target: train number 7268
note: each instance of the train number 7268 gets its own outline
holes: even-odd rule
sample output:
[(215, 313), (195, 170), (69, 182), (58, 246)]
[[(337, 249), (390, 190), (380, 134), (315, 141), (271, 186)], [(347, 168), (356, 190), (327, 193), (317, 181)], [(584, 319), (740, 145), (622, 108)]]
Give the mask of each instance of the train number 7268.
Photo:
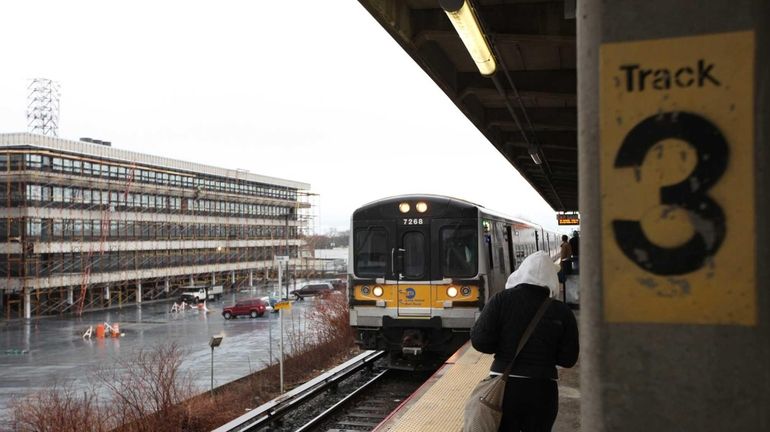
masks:
[(403, 218), (402, 220), (402, 224), (405, 225), (422, 225), (425, 223), (424, 222), (423, 218)]

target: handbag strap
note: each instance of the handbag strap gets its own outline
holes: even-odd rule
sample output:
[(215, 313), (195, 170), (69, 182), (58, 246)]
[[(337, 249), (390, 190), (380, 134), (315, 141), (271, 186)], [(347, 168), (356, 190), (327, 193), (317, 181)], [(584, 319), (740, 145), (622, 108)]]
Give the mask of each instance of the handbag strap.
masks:
[(537, 326), (552, 300), (550, 297), (547, 297), (541, 305), (525, 330), (521, 338), (520, 339), (513, 359), (503, 372), (502, 379), (507, 381), (508, 376), (518, 356)]

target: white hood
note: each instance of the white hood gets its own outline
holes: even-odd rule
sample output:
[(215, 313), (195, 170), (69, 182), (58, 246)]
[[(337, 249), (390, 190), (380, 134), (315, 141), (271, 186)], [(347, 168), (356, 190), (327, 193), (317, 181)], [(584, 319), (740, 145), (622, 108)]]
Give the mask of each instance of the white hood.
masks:
[(510, 275), (505, 286), (506, 289), (513, 288), (521, 284), (529, 284), (543, 287), (547, 287), (550, 291), (551, 297), (555, 298), (559, 292), (558, 279), (557, 273), (559, 269), (546, 252), (538, 251), (526, 257), (517, 270)]

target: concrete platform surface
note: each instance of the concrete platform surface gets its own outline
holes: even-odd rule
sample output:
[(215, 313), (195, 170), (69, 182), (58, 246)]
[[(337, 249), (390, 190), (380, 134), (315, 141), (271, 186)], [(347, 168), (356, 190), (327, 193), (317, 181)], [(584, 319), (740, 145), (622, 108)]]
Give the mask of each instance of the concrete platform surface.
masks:
[[(378, 432), (429, 432), (461, 431), (463, 419), (462, 414), (465, 402), (476, 384), (487, 375), (493, 359), (491, 355), (480, 353), (472, 348), (469, 342), (454, 355), (419, 389), (374, 430)], [(573, 368), (567, 369), (559, 368), (559, 413), (552, 432), (574, 432), (580, 430), (579, 364)]]

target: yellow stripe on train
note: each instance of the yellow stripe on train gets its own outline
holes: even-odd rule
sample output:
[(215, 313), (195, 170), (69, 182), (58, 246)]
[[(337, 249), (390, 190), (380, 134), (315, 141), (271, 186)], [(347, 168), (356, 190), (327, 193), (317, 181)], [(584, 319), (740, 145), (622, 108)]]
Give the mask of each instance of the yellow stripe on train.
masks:
[[(375, 284), (369, 285), (354, 285), (354, 299), (360, 301), (385, 301), (385, 307), (418, 308), (425, 308), (429, 307), (442, 308), (446, 300), (455, 303), (479, 301), (479, 288), (473, 285), (441, 284), (434, 285), (402, 283), (398, 285)], [(452, 292), (456, 295), (451, 296)]]

